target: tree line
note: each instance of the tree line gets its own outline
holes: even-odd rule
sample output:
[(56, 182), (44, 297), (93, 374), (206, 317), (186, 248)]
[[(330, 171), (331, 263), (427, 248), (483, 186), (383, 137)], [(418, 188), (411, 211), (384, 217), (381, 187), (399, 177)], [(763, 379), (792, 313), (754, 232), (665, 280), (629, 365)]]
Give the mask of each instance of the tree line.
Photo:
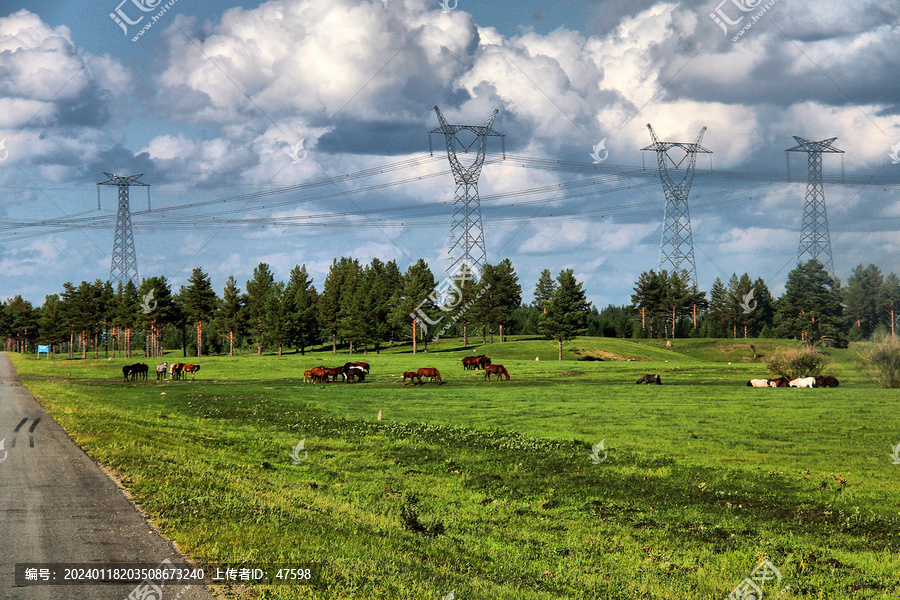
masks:
[(474, 335), (484, 343), (504, 342), (508, 335), (533, 335), (557, 342), (560, 359), (564, 343), (578, 335), (630, 338), (715, 337), (783, 337), (837, 345), (868, 338), (881, 329), (892, 334), (900, 316), (900, 279), (893, 272), (885, 277), (876, 265), (856, 267), (844, 288), (817, 260), (810, 261), (790, 271), (783, 295), (774, 299), (764, 279), (733, 274), (727, 284), (717, 277), (708, 293), (691, 288), (686, 273), (644, 272), (636, 279), (631, 305), (593, 307), (572, 270), (562, 270), (555, 279), (546, 268), (535, 283), (533, 303), (523, 305), (520, 281), (509, 259), (484, 266), (477, 281), (437, 277), (422, 258), (402, 272), (395, 261), (363, 263), (352, 257), (335, 258), (319, 290), (303, 265), (294, 266), (287, 281), (277, 281), (268, 265), (260, 262), (242, 288), (232, 275), (218, 295), (204, 270), (195, 267), (186, 285), (175, 291), (164, 276), (146, 277), (138, 287), (130, 282), (115, 287), (104, 281), (65, 283), (61, 293), (46, 296), (43, 306), (35, 307), (18, 295), (0, 304), (0, 337), (9, 351), (33, 352), (39, 343), (70, 356), (129, 356), (138, 348), (147, 356), (160, 357), (166, 349), (181, 348), (185, 356), (241, 351), (303, 352), (320, 345), (333, 351), (367, 352), (398, 344), (410, 344), (414, 352), (438, 338), (460, 337), (466, 346)]

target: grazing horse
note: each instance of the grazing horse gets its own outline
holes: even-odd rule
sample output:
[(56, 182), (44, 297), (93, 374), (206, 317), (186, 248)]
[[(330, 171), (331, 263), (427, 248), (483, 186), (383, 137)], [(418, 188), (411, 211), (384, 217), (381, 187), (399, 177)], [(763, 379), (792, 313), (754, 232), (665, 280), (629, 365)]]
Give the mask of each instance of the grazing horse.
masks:
[(347, 383), (352, 383), (358, 378), (359, 382), (364, 382), (366, 374), (366, 372), (364, 368), (356, 366), (353, 366), (346, 369), (345, 375)]
[(182, 374), (192, 373), (192, 381), (194, 380), (196, 372), (200, 370), (200, 365), (188, 364), (184, 364), (182, 368)]
[(753, 379), (748, 381), (747, 386), (758, 387), (770, 387), (770, 379)]
[(169, 363), (165, 362), (156, 366), (156, 370), (157, 378), (157, 382), (161, 379), (165, 379), (168, 369), (168, 364)]
[(406, 380), (408, 379), (415, 385), (417, 379), (419, 384), (421, 384), (421, 377), (418, 373), (407, 371), (403, 373), (403, 386), (407, 385), (406, 384)]
[(491, 359), (484, 355), (477, 355), (479, 356), (464, 357), (462, 360), (463, 366), (465, 370), (473, 370), (484, 369), (486, 365), (491, 365)]
[(304, 371), (304, 383), (311, 383), (312, 381), (312, 370), (308, 370)]
[(344, 366), (345, 370), (354, 367), (358, 367), (364, 370), (367, 375), (370, 370), (370, 364), (363, 362), (347, 362)]
[(184, 364), (182, 363), (173, 363), (170, 367), (170, 377), (173, 381), (181, 378), (182, 368), (183, 370)]
[[(137, 363), (130, 366), (130, 374), (132, 380), (139, 379), (146, 380), (149, 369), (148, 365), (141, 363)], [(124, 368), (123, 371), (124, 374)]]
[(123, 377), (124, 375), (124, 381), (127, 382), (132, 374), (132, 365), (127, 365), (122, 367)]
[(815, 377), (807, 377), (803, 378), (798, 378), (793, 380), (789, 382), (789, 387), (806, 388), (811, 388), (815, 387), (816, 380)]
[(657, 374), (644, 374), (635, 384), (652, 384), (661, 385), (661, 377)]
[(830, 388), (838, 387), (839, 383), (835, 377), (828, 375), (830, 376), (819, 376), (815, 377), (815, 387), (832, 387)]
[(491, 375), (496, 375), (498, 382), (505, 375), (507, 381), (509, 381), (510, 377), (508, 372), (503, 365), (499, 364), (489, 364), (484, 367), (485, 373), (485, 380), (490, 380)]
[(783, 376), (777, 379), (769, 379), (769, 387), (790, 387), (790, 380), (786, 377)]
[(438, 385), (442, 384), (441, 376), (437, 368), (419, 368), (417, 371), (417, 375), (421, 383), (422, 377), (428, 377), (431, 382), (437, 380)]

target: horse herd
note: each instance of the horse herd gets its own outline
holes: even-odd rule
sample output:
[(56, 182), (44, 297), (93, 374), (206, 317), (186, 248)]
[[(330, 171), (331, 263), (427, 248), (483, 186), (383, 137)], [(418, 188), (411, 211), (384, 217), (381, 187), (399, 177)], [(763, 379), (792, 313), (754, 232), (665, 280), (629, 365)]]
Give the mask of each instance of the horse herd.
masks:
[[(363, 362), (348, 362), (339, 367), (318, 366), (304, 372), (304, 383), (322, 383), (337, 382), (339, 377), (346, 383), (363, 382), (370, 371), (370, 364)], [(835, 377), (829, 375), (804, 377), (791, 380), (787, 376), (774, 379), (750, 379), (746, 385), (750, 387), (794, 387), (799, 388), (838, 387), (839, 383)], [(507, 382), (511, 379), (509, 373), (503, 365), (493, 364), (490, 358), (484, 355), (465, 357), (461, 359), (464, 370), (485, 370), (484, 380), (489, 381), (493, 375), (499, 382), (504, 376)], [(188, 372), (193, 380), (201, 365), (181, 363), (174, 363), (170, 366), (165, 362), (156, 366), (157, 380), (176, 379), (183, 379)], [(444, 382), (437, 368), (423, 367), (414, 371), (405, 371), (402, 375), (402, 383), (405, 387), (407, 379), (415, 385), (423, 385), (423, 377), (442, 386)], [(149, 369), (148, 364), (139, 363), (122, 367), (125, 382), (140, 379), (147, 380)], [(661, 377), (657, 374), (645, 374), (635, 383), (662, 385)]]
[[(165, 362), (156, 366), (157, 381), (169, 378), (173, 380), (181, 379), (188, 373), (192, 374), (191, 380), (194, 380), (196, 373), (200, 370), (200, 365), (180, 363), (174, 363), (170, 366)], [(148, 377), (149, 368), (147, 364), (141, 363), (131, 365), (127, 365), (122, 368), (125, 383), (126, 381), (139, 379), (146, 380)]]
[(791, 380), (787, 377), (782, 377), (775, 379), (753, 379), (748, 381), (746, 385), (752, 387), (786, 387), (807, 388), (828, 387), (833, 388), (838, 387), (839, 381), (834, 377), (829, 375), (827, 376), (813, 376), (795, 379)]
[(340, 367), (332, 367), (318, 366), (304, 372), (304, 383), (321, 383), (336, 382), (339, 376), (344, 381), (351, 384), (357, 380), (363, 383), (370, 370), (370, 364), (363, 362), (348, 362)]
[[(323, 365), (304, 371), (304, 382), (313, 384), (336, 382), (340, 379), (346, 383), (363, 382), (370, 371), (370, 364), (363, 362), (349, 362), (339, 367), (327, 367)], [(503, 377), (509, 382), (510, 376), (506, 368), (502, 365), (494, 365), (486, 355), (475, 356), (462, 358), (463, 370), (474, 370), (481, 369), (485, 371), (485, 381), (489, 381), (493, 375), (500, 381)], [(423, 378), (442, 386), (444, 382), (438, 369), (431, 367), (423, 367), (414, 371), (405, 371), (402, 375), (402, 383), (405, 387), (407, 379), (415, 385), (423, 385)]]

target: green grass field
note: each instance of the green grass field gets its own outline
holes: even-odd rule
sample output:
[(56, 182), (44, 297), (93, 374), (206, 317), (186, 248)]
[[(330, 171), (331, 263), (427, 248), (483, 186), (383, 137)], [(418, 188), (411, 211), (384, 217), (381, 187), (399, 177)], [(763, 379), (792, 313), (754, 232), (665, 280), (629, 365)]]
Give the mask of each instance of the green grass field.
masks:
[[(92, 457), (112, 470), (155, 523), (189, 555), (203, 563), (257, 564), (286, 563), (315, 568), (317, 579), (304, 586), (256, 586), (251, 597), (281, 599), (440, 599), (453, 590), (457, 600), (529, 599), (538, 600), (724, 599), (766, 556), (784, 575), (779, 588), (765, 588), (766, 599), (791, 586), (781, 599), (900, 599), (900, 465), (891, 464), (891, 446), (900, 443), (900, 390), (878, 390), (862, 370), (855, 348), (831, 351), (837, 389), (748, 389), (747, 379), (767, 376), (760, 358), (791, 344), (774, 340), (677, 340), (671, 349), (662, 342), (583, 338), (565, 346), (563, 362), (557, 362), (555, 344), (531, 338), (464, 349), (447, 339), (414, 356), (406, 346), (374, 355), (316, 353), (190, 359), (203, 365), (195, 381), (122, 383), (121, 365), (149, 360), (49, 360), (12, 355), (24, 384)], [(337, 365), (360, 359), (372, 364), (372, 376), (361, 384), (304, 385), (302, 371), (318, 364)], [(507, 366), (512, 381), (484, 383), (482, 372), (463, 371), (459, 359), (475, 351)], [(399, 374), (425, 365), (441, 369), (446, 385), (401, 386)], [(660, 373), (663, 386), (634, 386), (643, 373)], [(303, 439), (307, 459), (295, 466), (290, 451)], [(594, 465), (589, 454), (604, 439), (606, 460)]]

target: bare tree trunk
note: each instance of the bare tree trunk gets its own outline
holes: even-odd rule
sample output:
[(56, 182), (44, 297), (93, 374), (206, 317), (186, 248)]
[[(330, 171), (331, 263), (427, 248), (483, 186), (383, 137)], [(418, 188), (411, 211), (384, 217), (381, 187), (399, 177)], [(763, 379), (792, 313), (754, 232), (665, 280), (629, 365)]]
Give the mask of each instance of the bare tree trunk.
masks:
[(234, 347), (234, 332), (232, 329), (229, 333), (230, 343), (230, 350), (229, 354), (230, 356), (234, 356), (233, 345)]
[(203, 324), (202, 326), (202, 320), (197, 322), (197, 328), (198, 338), (197, 347), (197, 357), (199, 358), (202, 354), (202, 332)]
[(468, 346), (468, 328), (467, 323), (463, 323), (463, 347)]
[(412, 329), (413, 351), (414, 356), (417, 352), (417, 333), (416, 320), (413, 320), (412, 325)]
[(561, 361), (562, 359), (562, 340), (558, 340), (558, 360)]

